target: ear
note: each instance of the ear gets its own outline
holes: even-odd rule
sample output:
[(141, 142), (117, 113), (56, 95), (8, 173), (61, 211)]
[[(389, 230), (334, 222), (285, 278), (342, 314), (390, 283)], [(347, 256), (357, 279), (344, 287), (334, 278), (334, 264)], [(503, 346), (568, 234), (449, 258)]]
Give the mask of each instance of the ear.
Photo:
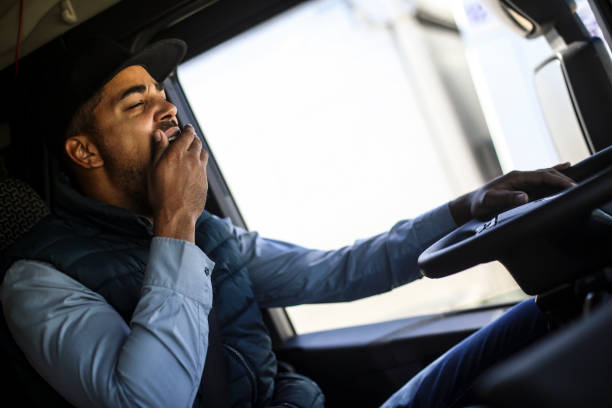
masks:
[(104, 165), (104, 161), (100, 155), (99, 150), (89, 136), (82, 134), (70, 137), (66, 140), (64, 145), (65, 151), (69, 158), (77, 165), (86, 169), (93, 169), (101, 167)]

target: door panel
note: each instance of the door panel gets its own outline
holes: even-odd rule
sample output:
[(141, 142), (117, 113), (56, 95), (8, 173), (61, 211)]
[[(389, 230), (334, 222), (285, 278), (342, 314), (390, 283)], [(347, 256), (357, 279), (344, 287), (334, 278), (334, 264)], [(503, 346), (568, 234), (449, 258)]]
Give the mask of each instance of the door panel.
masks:
[(501, 315), (510, 305), (500, 306), (449, 313), (421, 316), (367, 325), (300, 335), (291, 338), (276, 348), (278, 358), (294, 367), (297, 371), (310, 377), (319, 384), (326, 396), (328, 407), (362, 406), (367, 407), (378, 406), (424, 367), (458, 342)]

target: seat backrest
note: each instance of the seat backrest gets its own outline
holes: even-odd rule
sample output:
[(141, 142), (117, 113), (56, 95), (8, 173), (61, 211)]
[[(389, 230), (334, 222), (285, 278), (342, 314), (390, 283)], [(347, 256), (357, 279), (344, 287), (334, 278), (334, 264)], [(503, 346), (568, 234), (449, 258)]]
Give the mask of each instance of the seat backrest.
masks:
[(23, 181), (13, 178), (7, 178), (0, 181), (0, 253), (7, 248), (32, 227), (50, 212), (44, 202), (32, 188)]
[[(24, 355), (12, 339), (0, 306), (0, 374), (4, 380), (0, 386), (0, 390), (5, 400), (15, 400), (19, 406), (44, 407), (65, 407), (69, 405), (55, 393), (38, 375), (28, 364)], [(44, 202), (39, 196), (29, 185), (22, 181), (14, 178), (0, 179), (0, 254), (50, 212)]]

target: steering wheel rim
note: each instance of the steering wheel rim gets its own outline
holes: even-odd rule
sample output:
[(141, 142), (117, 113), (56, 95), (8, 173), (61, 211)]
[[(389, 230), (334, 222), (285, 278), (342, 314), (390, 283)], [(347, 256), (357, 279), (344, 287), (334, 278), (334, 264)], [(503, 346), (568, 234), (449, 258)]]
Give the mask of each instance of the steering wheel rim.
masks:
[[(418, 264), (423, 275), (430, 278), (440, 278), (454, 274), (476, 265), (504, 258), (510, 250), (522, 240), (533, 235), (549, 234), (563, 224), (558, 220), (568, 220), (588, 214), (592, 210), (605, 203), (612, 200), (612, 146), (570, 168), (566, 173), (581, 181), (577, 185), (553, 196), (531, 202), (500, 214), (488, 221), (473, 220), (459, 227), (426, 249), (419, 257)], [(596, 173), (589, 176), (590, 171)]]

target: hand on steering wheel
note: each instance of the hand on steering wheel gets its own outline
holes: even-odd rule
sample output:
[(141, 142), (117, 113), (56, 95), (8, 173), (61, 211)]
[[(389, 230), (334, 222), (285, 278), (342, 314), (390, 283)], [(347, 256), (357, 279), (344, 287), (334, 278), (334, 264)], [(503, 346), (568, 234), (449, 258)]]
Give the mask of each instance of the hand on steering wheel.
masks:
[[(562, 165), (534, 172), (513, 172), (492, 181), (479, 190), (461, 197), (451, 204), (451, 211), (460, 226), (425, 250), (419, 258), (418, 264), (423, 274), (431, 278), (439, 278), (453, 274), (478, 264), (497, 260), (503, 263), (523, 290), (529, 294), (536, 294), (560, 284), (570, 282), (584, 270), (597, 267), (604, 262), (612, 262), (612, 253), (607, 247), (609, 239), (593, 240), (588, 236), (565, 234), (564, 228), (582, 228), (597, 208), (612, 200), (612, 145), (573, 166)], [(483, 221), (474, 218), (482, 208), (485, 215), (493, 208), (511, 207), (511, 198), (518, 191), (529, 194), (529, 202)], [(560, 188), (571, 187), (553, 196), (541, 199), (528, 190), (532, 187), (543, 186), (538, 180)], [(524, 183), (522, 189), (517, 189), (515, 182), (519, 180), (523, 183), (525, 174), (536, 183)], [(605, 223), (612, 229), (612, 216), (607, 216)], [(486, 206), (488, 196), (496, 199), (488, 198), (495, 205)], [(610, 234), (606, 228), (606, 238)], [(508, 198), (498, 200), (502, 196)]]
[(575, 181), (561, 172), (571, 167), (569, 163), (563, 163), (553, 167), (532, 171), (514, 171), (502, 176), (495, 178), (480, 188), (455, 200), (450, 203), (451, 214), (458, 225), (462, 225), (471, 219), (486, 220), (499, 213), (509, 209), (526, 203), (531, 200), (540, 198), (576, 185)]

